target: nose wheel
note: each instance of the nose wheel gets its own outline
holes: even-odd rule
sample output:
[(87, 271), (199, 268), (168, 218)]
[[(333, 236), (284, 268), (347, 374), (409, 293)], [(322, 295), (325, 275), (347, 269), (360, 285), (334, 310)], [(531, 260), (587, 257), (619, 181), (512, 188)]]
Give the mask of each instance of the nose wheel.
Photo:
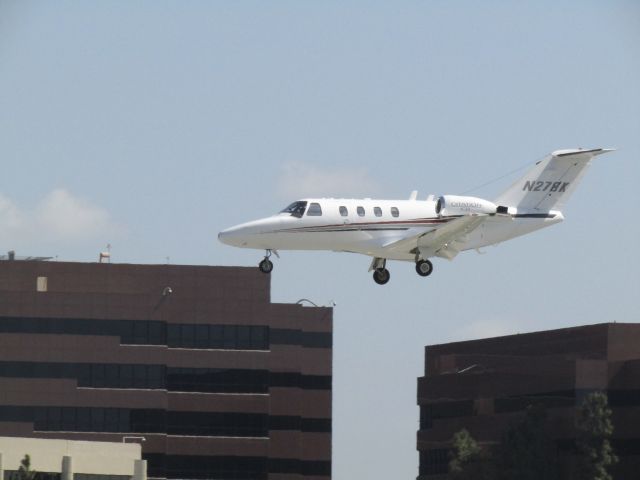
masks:
[[(258, 266), (260, 271), (265, 274), (270, 274), (273, 269), (274, 266), (270, 259), (271, 253), (272, 255), (272, 250), (266, 250), (266, 253), (264, 259), (260, 262)], [(273, 253), (274, 253), (279, 257), (278, 253), (274, 250)]]
[(259, 269), (262, 273), (269, 274), (273, 269), (273, 264), (268, 258), (264, 258), (258, 265)]
[(420, 276), (425, 277), (429, 276), (432, 272), (433, 270), (433, 266), (431, 261), (427, 260), (420, 260), (416, 262), (416, 271)]

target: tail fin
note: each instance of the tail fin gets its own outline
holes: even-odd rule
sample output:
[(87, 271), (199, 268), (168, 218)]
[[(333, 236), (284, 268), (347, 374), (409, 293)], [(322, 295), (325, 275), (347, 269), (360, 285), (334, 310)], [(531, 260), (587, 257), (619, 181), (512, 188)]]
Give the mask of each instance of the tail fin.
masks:
[(600, 148), (587, 150), (577, 149), (555, 151), (540, 161), (528, 172), (495, 200), (496, 205), (511, 207), (516, 207), (522, 211), (540, 211), (561, 210), (575, 189), (585, 173), (591, 161), (596, 156), (613, 150)]

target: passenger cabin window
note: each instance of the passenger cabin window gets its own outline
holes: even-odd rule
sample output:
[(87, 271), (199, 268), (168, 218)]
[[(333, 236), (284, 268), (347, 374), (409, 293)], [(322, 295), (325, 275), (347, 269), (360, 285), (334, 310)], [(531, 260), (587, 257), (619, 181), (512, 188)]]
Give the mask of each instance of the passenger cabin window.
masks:
[(363, 217), (365, 214), (365, 210), (362, 206), (358, 206), (357, 208), (357, 212), (358, 216), (359, 216)]
[(374, 213), (376, 217), (381, 217), (382, 215), (382, 211), (380, 207), (374, 207)]
[(339, 212), (341, 216), (348, 216), (348, 211), (347, 207), (343, 206), (340, 206), (339, 208)]
[(279, 213), (288, 213), (295, 217), (300, 218), (303, 216), (307, 203), (306, 201), (296, 201), (285, 208)]
[(319, 203), (311, 203), (307, 211), (307, 216), (320, 216), (322, 215), (322, 211), (321, 207)]
[(391, 207), (391, 215), (394, 217), (398, 217), (399, 215), (399, 211), (397, 207)]

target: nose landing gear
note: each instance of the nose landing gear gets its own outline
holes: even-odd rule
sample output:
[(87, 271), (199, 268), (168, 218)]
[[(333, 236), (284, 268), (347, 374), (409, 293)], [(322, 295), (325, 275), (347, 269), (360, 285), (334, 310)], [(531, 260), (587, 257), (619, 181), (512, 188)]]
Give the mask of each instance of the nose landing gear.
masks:
[(264, 258), (258, 265), (259, 269), (262, 273), (269, 274), (273, 269), (273, 264), (268, 258)]
[[(273, 262), (270, 261), (270, 257), (272, 253), (272, 250), (268, 249), (267, 248), (266, 253), (264, 259), (259, 263), (258, 267), (261, 272), (266, 274), (270, 274), (273, 269)], [(276, 255), (277, 256), (278, 256), (277, 252), (273, 251)]]

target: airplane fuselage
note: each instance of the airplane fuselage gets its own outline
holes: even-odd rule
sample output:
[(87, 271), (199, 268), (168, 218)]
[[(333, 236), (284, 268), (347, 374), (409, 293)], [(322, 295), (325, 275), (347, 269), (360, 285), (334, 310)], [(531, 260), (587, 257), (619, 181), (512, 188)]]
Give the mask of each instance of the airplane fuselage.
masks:
[[(218, 238), (224, 243), (243, 248), (271, 250), (324, 250), (359, 253), (370, 256), (396, 260), (415, 261), (416, 252), (386, 251), (385, 247), (403, 237), (427, 233), (449, 222), (459, 216), (444, 216), (436, 214), (436, 200), (392, 200), (311, 198), (298, 201), (306, 204), (306, 210), (301, 218), (289, 212), (281, 212), (275, 215), (235, 226), (220, 233)], [(563, 217), (559, 211), (543, 215), (522, 215), (496, 216), (469, 234), (464, 250), (474, 249), (504, 241), (562, 221)], [(314, 211), (309, 212), (313, 205), (318, 205)]]

